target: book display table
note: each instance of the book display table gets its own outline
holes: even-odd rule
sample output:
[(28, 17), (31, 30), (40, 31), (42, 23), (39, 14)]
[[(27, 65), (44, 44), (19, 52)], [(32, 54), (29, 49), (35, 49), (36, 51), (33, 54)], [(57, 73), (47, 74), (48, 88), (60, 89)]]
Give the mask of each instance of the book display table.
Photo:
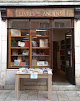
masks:
[[(31, 80), (31, 74), (27, 73), (16, 73), (15, 82), (15, 97), (18, 98), (19, 89), (20, 83), (20, 79), (23, 78), (27, 78), (25, 79), (30, 78)], [(52, 85), (52, 74), (44, 73), (46, 74), (42, 73), (44, 74), (37, 74), (38, 78), (42, 78), (43, 80), (43, 78), (48, 79), (48, 99), (52, 98), (51, 97), (51, 93)]]

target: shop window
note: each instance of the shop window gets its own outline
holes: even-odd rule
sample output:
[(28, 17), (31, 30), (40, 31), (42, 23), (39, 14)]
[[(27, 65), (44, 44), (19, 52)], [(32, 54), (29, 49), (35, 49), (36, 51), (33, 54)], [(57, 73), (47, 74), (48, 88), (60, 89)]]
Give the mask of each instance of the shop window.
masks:
[[(8, 68), (16, 68), (27, 67), (25, 68), (33, 67), (31, 68), (36, 67), (49, 67), (51, 66), (50, 49), (51, 46), (50, 41), (51, 43), (50, 39), (50, 35), (52, 34), (49, 34), (50, 30), (48, 29), (49, 25), (49, 21), (47, 20), (43, 21), (45, 20), (40, 21), (42, 20), (25, 20), (21, 19), (21, 20), (14, 19), (13, 21), (13, 19), (9, 21), (8, 34)], [(30, 21), (32, 22), (29, 22)]]

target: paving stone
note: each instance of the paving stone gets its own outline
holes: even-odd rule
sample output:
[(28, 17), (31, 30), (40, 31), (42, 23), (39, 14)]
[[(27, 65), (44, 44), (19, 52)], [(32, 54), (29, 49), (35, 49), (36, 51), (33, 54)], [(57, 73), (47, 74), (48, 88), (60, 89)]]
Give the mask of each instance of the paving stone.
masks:
[(39, 91), (38, 94), (38, 100), (47, 100), (48, 98), (48, 92), (46, 91)]
[(65, 91), (66, 95), (72, 97), (79, 97), (79, 96), (76, 91)]
[(0, 93), (4, 92), (2, 91), (4, 90), (0, 90)]
[(80, 97), (80, 91), (76, 91), (76, 92)]
[(21, 94), (19, 99), (21, 100), (25, 100), (28, 99), (28, 94), (24, 93), (25, 94)]
[(19, 91), (19, 98), (17, 99), (15, 99), (15, 91), (13, 90), (0, 90), (1, 94), (0, 92), (0, 101), (80, 101), (80, 91), (52, 91), (51, 100), (48, 100), (48, 91), (43, 91), (31, 90)]
[(51, 101), (58, 101), (58, 96), (57, 95), (53, 95), (51, 98)]
[(63, 91), (57, 91), (57, 93), (59, 101), (66, 101), (64, 100), (68, 101), (68, 98), (65, 92)]
[(24, 100), (27, 101), (33, 101), (31, 100)]
[(45, 100), (37, 100), (40, 101), (47, 101)]
[(4, 91), (0, 94), (0, 98), (3, 99), (7, 98), (9, 96), (10, 92), (4, 92)]
[(80, 97), (69, 97), (69, 101), (80, 101)]
[(0, 101), (5, 101), (5, 99), (0, 99)]
[(37, 100), (38, 98), (38, 92), (37, 91), (33, 91), (33, 90), (28, 93), (28, 98), (26, 99), (31, 100)]

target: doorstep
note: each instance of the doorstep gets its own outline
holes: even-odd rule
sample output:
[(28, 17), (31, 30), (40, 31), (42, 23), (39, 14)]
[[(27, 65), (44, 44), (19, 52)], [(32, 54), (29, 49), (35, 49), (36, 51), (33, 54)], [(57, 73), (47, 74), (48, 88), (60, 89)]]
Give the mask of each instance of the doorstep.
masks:
[[(72, 85), (52, 85), (52, 91), (76, 91), (80, 90), (80, 86)], [(47, 86), (24, 86), (24, 89), (28, 90), (26, 89), (30, 90), (28, 89), (33, 90), (33, 89), (40, 90), (47, 90)], [(0, 89), (3, 90), (3, 89), (6, 90), (14, 90), (15, 86), (13, 85), (6, 85), (4, 86), (0, 86)]]

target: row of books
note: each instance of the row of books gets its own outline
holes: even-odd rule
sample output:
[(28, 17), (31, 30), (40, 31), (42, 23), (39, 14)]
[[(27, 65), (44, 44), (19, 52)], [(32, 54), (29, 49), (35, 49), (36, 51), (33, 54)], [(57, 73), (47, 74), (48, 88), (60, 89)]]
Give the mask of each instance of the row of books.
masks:
[(24, 41), (26, 42), (17, 41), (19, 42), (13, 41), (15, 42), (11, 42), (11, 47), (29, 47), (29, 41)]
[(48, 63), (48, 61), (37, 61), (36, 59), (32, 59), (32, 66), (49, 66)]
[(16, 49), (14, 50), (12, 50), (12, 55), (29, 55), (29, 50), (25, 49), (23, 49), (20, 51)]
[[(34, 74), (41, 74), (45, 73), (52, 74), (52, 69), (48, 68), (44, 68), (40, 69), (41, 68), (34, 68), (36, 69), (32, 68), (18, 68), (20, 69), (16, 72), (19, 73), (26, 73), (30, 74), (28, 73), (36, 75)], [(30, 75), (30, 77), (31, 77), (31, 76)]]
[(37, 46), (42, 47), (48, 47), (48, 39), (41, 39), (40, 38), (39, 43), (36, 41), (32, 41), (32, 46), (35, 47), (39, 47)]
[(29, 65), (28, 62), (23, 62), (19, 60), (14, 60), (14, 66), (28, 66)]

